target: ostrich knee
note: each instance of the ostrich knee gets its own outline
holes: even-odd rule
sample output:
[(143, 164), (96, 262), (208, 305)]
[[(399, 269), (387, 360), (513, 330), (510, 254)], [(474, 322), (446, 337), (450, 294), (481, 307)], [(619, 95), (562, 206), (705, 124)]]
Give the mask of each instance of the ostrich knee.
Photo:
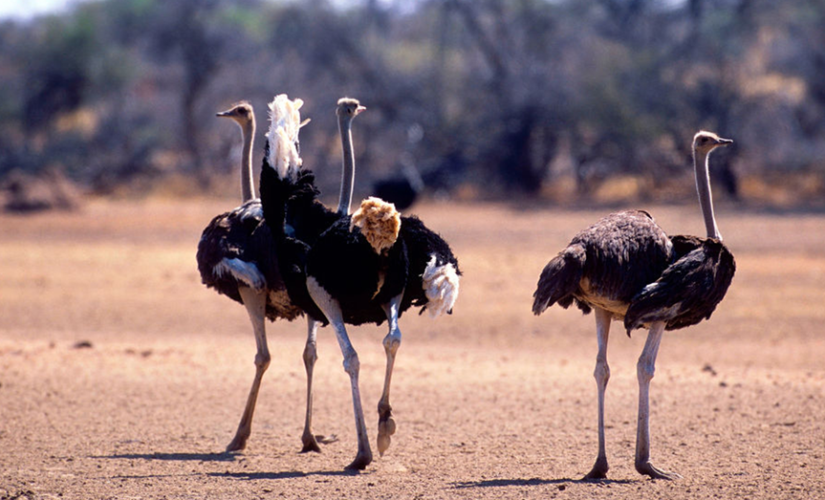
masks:
[(655, 365), (654, 361), (646, 358), (640, 358), (637, 364), (637, 373), (638, 381), (643, 384), (647, 384), (653, 379), (655, 372)]
[(303, 354), (303, 360), (306, 368), (309, 369), (314, 366), (315, 362), (317, 359), (317, 348), (315, 343), (308, 342), (305, 347)]
[(401, 344), (400, 331), (398, 335), (388, 334), (383, 340), (383, 345), (386, 353), (391, 356), (395, 356)]
[(606, 386), (609, 380), (610, 376), (610, 370), (608, 365), (605, 360), (597, 360), (594, 372), (594, 377), (598, 385), (602, 387)]
[(351, 353), (346, 354), (343, 362), (344, 370), (352, 377), (357, 377), (360, 371), (360, 362), (357, 353), (354, 351), (349, 352)]
[(270, 365), (271, 359), (269, 352), (258, 352), (255, 357), (255, 364), (258, 370), (262, 373), (266, 371)]

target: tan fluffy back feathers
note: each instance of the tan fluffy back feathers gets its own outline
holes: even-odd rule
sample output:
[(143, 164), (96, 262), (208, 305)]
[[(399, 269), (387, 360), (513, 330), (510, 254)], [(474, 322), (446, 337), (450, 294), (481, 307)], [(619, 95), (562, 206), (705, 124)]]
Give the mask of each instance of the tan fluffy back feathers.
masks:
[(360, 207), (352, 216), (350, 230), (355, 226), (359, 228), (376, 253), (380, 253), (394, 245), (399, 235), (401, 224), (400, 214), (392, 204), (375, 197), (370, 197), (363, 201)]

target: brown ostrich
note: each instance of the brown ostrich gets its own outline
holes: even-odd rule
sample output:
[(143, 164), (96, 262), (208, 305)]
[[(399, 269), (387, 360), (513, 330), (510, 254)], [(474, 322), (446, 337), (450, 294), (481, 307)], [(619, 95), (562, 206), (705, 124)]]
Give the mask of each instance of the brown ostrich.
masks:
[(710, 132), (701, 131), (694, 136), (693, 150), (696, 185), (707, 231), (707, 238), (678, 235), (669, 238), (646, 211), (630, 211), (611, 214), (576, 235), (568, 246), (549, 262), (542, 272), (534, 296), (533, 311), (537, 316), (554, 303), (566, 308), (574, 303), (586, 314), (595, 309), (598, 349), (595, 372), (598, 392), (598, 454), (595, 464), (584, 479), (601, 479), (606, 477), (608, 465), (605, 449), (604, 398), (610, 372), (607, 360), (608, 334), (611, 320), (623, 320), (627, 333), (638, 328), (649, 328), (648, 337), (637, 365), (639, 396), (635, 466), (638, 472), (654, 478), (673, 479), (681, 476), (655, 467), (650, 460), (649, 409), (649, 386), (654, 374), (655, 362), (663, 332), (693, 325), (710, 316), (725, 295), (735, 272), (734, 258), (722, 241), (714, 216), (708, 169), (709, 154), (716, 148), (733, 143)]

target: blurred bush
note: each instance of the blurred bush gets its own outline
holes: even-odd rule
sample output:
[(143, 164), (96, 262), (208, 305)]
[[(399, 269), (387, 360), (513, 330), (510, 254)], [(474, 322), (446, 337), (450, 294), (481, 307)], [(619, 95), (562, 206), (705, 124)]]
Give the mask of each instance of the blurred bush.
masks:
[(414, 163), (432, 195), (567, 197), (597, 198), (602, 193), (618, 191), (618, 197), (668, 199), (691, 195), (690, 140), (697, 129), (710, 129), (735, 139), (735, 147), (718, 154), (714, 169), (718, 191), (732, 198), (776, 199), (765, 191), (806, 185), (796, 203), (822, 200), (825, 175), (825, 4), (817, 0), (475, 0), (265, 2), (261, 0), (104, 0), (77, 4), (67, 14), (0, 23), (0, 180), (14, 170), (32, 174), (54, 167), (94, 192), (107, 193), (183, 177), (193, 192), (236, 192), (238, 131), (213, 115), (241, 98), (251, 101), (257, 110), (259, 129), (255, 163), (260, 161), (267, 102), (278, 92), (305, 99), (304, 114), (314, 121), (301, 133), (305, 164), (317, 171), (322, 190), (335, 194), (340, 174), (334, 104), (344, 94), (359, 98), (370, 110), (359, 118), (355, 129), (359, 190), (365, 194), (374, 179), (401, 174), (401, 159)]

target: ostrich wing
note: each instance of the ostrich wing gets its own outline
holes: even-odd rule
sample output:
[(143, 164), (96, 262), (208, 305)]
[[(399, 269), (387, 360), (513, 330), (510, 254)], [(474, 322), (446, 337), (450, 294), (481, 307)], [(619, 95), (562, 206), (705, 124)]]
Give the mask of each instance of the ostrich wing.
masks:
[(659, 279), (648, 285), (632, 299), (624, 320), (628, 333), (632, 330), (654, 321), (665, 321), (667, 330), (679, 329), (696, 324), (710, 317), (718, 303), (723, 299), (735, 273), (735, 263), (732, 253), (717, 239), (678, 235), (671, 238), (674, 249), (674, 262), (666, 268)]
[(242, 303), (238, 290), (238, 282), (256, 289), (263, 289), (266, 285), (266, 280), (256, 265), (258, 256), (256, 250), (250, 243), (253, 232), (262, 219), (261, 202), (252, 200), (228, 212), (215, 216), (204, 230), (198, 245), (197, 256), (198, 267), (203, 283), (238, 302)]
[[(574, 243), (561, 252), (546, 265), (541, 274), (534, 294), (533, 313), (538, 315), (557, 302), (565, 309), (571, 305), (574, 299), (573, 295), (577, 290), (583, 275), (586, 258), (586, 250), (584, 244)], [(584, 313), (590, 312), (590, 308), (582, 302), (579, 307), (585, 306)]]
[(441, 236), (428, 228), (415, 215), (402, 218), (400, 238), (406, 243), (409, 262), (409, 279), (401, 306), (402, 312), (411, 306), (422, 306), (421, 313), (429, 306), (431, 315), (434, 317), (443, 312), (451, 312), (459, 291), (459, 277), (461, 273), (458, 262), (449, 245)]

